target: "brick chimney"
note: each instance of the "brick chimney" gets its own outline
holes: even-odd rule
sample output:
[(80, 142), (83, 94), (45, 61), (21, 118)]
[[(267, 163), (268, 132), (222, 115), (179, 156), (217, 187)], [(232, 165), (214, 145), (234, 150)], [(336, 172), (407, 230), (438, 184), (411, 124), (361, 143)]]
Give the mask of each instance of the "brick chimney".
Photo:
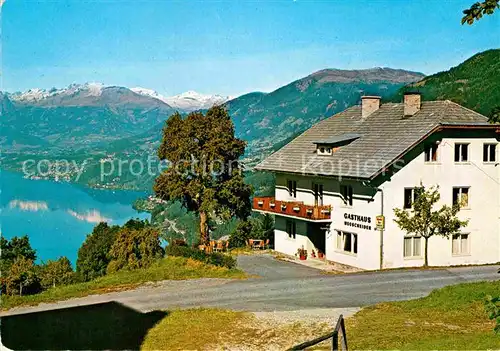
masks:
[(379, 96), (363, 96), (361, 97), (362, 101), (362, 105), (361, 103), (362, 109), (362, 118), (363, 118), (367, 117), (380, 108), (380, 101), (381, 97)]
[(408, 92), (404, 94), (404, 116), (412, 116), (420, 110), (421, 106), (421, 94), (417, 92)]

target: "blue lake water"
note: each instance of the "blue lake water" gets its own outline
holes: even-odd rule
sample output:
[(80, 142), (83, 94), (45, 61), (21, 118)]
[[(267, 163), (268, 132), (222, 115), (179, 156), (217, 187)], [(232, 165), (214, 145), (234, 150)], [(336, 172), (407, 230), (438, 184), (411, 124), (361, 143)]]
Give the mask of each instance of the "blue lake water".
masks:
[(21, 174), (9, 172), (1, 170), (0, 175), (0, 186), (1, 192), (0, 201), (1, 209), (0, 216), (1, 232), (4, 237), (9, 238), (15, 236), (28, 235), (32, 246), (37, 252), (38, 261), (50, 259), (56, 259), (61, 256), (69, 257), (74, 266), (76, 262), (77, 252), (87, 234), (91, 233), (94, 226), (102, 221), (107, 222), (111, 225), (124, 223), (132, 218), (149, 219), (150, 215), (146, 213), (139, 213), (132, 208), (132, 203), (136, 198), (144, 196), (143, 192), (103, 190), (92, 189), (73, 184), (42, 180), (34, 180), (24, 179)]

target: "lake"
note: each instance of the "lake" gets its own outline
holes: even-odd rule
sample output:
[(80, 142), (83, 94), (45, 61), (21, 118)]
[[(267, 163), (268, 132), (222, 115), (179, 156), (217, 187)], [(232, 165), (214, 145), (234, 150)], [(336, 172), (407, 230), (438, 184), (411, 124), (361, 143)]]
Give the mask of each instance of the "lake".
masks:
[(1, 170), (0, 173), (1, 205), (0, 222), (2, 235), (8, 239), (14, 236), (28, 235), (32, 246), (37, 252), (38, 261), (52, 259), (56, 259), (61, 256), (67, 256), (75, 266), (77, 255), (77, 251), (85, 239), (86, 235), (92, 232), (93, 227), (102, 221), (107, 222), (111, 225), (124, 223), (132, 218), (149, 219), (150, 215), (146, 213), (139, 213), (132, 208), (132, 201), (147, 194), (141, 192), (114, 190), (99, 190), (87, 188), (79, 185), (45, 180), (34, 180), (24, 179), (21, 174)]

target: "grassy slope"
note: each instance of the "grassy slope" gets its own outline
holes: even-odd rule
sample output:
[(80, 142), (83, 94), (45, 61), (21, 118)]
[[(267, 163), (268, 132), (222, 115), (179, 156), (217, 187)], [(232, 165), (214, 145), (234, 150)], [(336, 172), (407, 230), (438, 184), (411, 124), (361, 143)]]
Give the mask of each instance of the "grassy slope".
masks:
[[(483, 300), (486, 295), (500, 293), (500, 281), (462, 284), (433, 291), (429, 296), (419, 299), (402, 302), (383, 303), (363, 309), (347, 321), (348, 346), (353, 349), (500, 349), (500, 336), (493, 333), (494, 324), (488, 320), (484, 307)], [(306, 330), (298, 323), (290, 325), (276, 325), (273, 329), (259, 330), (251, 315), (238, 312), (208, 309), (174, 310), (147, 333), (142, 344), (142, 349), (210, 349), (230, 345), (248, 346), (244, 349), (265, 349), (276, 346), (276, 343), (288, 347), (305, 340), (301, 337), (304, 333), (317, 336), (325, 334), (325, 326), (315, 325), (315, 330)], [(332, 348), (328, 343), (323, 343), (316, 348), (310, 349), (325, 350)]]
[(353, 349), (483, 349), (500, 349), (500, 336), (493, 333), (494, 323), (488, 320), (484, 305), (484, 298), (488, 295), (500, 295), (500, 281), (490, 282), (470, 283), (447, 287), (433, 291), (429, 296), (419, 299), (401, 302), (385, 303), (366, 308), (347, 321), (347, 327), (349, 346)]
[(196, 261), (179, 257), (170, 257), (161, 260), (156, 264), (146, 269), (141, 269), (129, 271), (122, 271), (102, 277), (92, 281), (53, 288), (39, 294), (21, 297), (17, 296), (6, 296), (2, 297), (1, 305), (2, 309), (6, 309), (18, 306), (27, 305), (35, 305), (41, 303), (53, 302), (78, 297), (115, 291), (132, 289), (147, 282), (152, 282), (164, 280), (176, 280), (202, 278), (244, 278), (245, 274), (242, 271), (235, 269), (230, 270), (226, 268), (212, 266)]
[(447, 71), (442, 72), (429, 76), (418, 82), (407, 86), (393, 99), (398, 102), (401, 101), (402, 91), (407, 90), (414, 91), (416, 90), (422, 93), (424, 100), (443, 100), (448, 99), (488, 116), (494, 108), (500, 106), (500, 49), (488, 50), (473, 56), (459, 65)]

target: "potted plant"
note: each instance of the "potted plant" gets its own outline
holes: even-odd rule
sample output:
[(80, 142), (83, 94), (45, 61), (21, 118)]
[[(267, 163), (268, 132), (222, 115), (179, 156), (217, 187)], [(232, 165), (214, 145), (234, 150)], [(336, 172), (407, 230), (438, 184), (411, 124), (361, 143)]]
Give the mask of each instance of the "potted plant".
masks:
[(298, 249), (297, 254), (298, 255), (300, 260), (306, 260), (307, 258), (307, 251), (302, 245), (302, 247)]
[(324, 253), (322, 251), (318, 250), (318, 257), (319, 259), (323, 259), (324, 257)]

